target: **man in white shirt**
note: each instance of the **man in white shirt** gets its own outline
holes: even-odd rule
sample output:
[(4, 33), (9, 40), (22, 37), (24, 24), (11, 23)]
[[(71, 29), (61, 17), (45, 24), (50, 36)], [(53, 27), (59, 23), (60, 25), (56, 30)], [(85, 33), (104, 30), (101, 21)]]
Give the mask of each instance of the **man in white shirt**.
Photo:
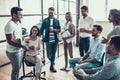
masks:
[(82, 6), (81, 9), (81, 13), (83, 17), (80, 19), (80, 26), (78, 28), (80, 38), (79, 39), (79, 46), (80, 56), (83, 57), (84, 56), (84, 52), (85, 54), (88, 50), (90, 45), (90, 38), (91, 30), (93, 26), (95, 23), (95, 21), (93, 20), (94, 19), (89, 16), (88, 15), (88, 7), (86, 6)]
[(20, 21), (22, 17), (22, 9), (18, 7), (13, 7), (11, 10), (11, 17), (12, 17), (10, 21), (6, 24), (5, 29), (4, 27), (6, 37), (7, 43), (6, 53), (8, 57), (10, 60), (12, 66), (11, 79), (12, 80), (18, 80), (19, 75), (19, 71), (22, 59), (22, 53), (21, 48), (25, 49), (26, 51), (26, 47), (22, 45), (21, 46), (22, 36), (22, 28), (20, 22)]

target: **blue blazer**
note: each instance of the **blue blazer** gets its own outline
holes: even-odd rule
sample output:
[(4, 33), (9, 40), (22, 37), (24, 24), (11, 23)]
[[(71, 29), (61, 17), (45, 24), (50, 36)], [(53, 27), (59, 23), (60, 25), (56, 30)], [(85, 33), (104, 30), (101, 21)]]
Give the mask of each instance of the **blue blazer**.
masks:
[[(40, 28), (39, 33), (40, 35), (43, 35), (43, 40), (44, 42), (49, 43), (49, 27), (50, 27), (50, 18), (49, 17), (45, 18), (42, 23), (41, 28)], [(53, 18), (53, 27), (54, 29), (59, 29), (61, 31), (61, 27), (58, 19), (55, 18)], [(54, 32), (54, 36), (55, 36), (55, 42), (58, 42), (59, 41), (59, 33), (56, 32)], [(44, 34), (44, 35), (43, 35)]]

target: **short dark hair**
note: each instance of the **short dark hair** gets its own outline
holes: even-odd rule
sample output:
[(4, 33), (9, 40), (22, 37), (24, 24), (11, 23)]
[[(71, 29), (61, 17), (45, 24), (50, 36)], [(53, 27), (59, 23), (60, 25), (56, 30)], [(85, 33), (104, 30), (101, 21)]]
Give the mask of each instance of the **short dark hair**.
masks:
[(93, 25), (94, 28), (95, 26), (97, 30), (101, 32), (103, 31), (103, 29), (101, 25)]
[(32, 29), (35, 28), (37, 29), (38, 33), (37, 32), (36, 36), (39, 36), (39, 30), (38, 26), (34, 25), (34, 27), (33, 25), (30, 31), (30, 37), (32, 34)]
[(48, 11), (49, 10), (55, 11), (55, 8), (53, 7), (49, 7)]
[(85, 5), (80, 8), (83, 9), (88, 10), (88, 6), (85, 6)]
[(119, 51), (120, 51), (120, 36), (119, 35), (115, 35), (111, 37), (110, 40), (110, 44), (114, 44), (116, 50)]
[(11, 16), (13, 16), (13, 14), (17, 14), (18, 11), (22, 11), (23, 9), (19, 7), (15, 7), (11, 8)]

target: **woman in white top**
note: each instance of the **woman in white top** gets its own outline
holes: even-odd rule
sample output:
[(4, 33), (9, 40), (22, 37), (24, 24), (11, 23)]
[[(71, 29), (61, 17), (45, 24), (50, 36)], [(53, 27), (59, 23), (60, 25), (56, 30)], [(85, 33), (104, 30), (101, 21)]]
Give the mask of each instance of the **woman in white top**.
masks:
[(25, 56), (26, 60), (27, 60), (32, 63), (35, 63), (36, 65), (36, 72), (35, 70), (36, 74), (36, 79), (40, 79), (41, 73), (42, 63), (40, 57), (39, 56), (41, 55), (38, 56), (40, 48), (40, 38), (38, 37), (39, 31), (38, 27), (37, 26), (33, 26), (30, 31), (30, 34), (27, 38), (26, 36), (24, 40), (25, 44), (26, 48), (27, 46), (28, 51), (26, 51), (26, 55)]
[[(68, 68), (68, 52), (71, 59), (72, 57), (73, 59), (73, 50), (72, 41), (75, 35), (75, 27), (72, 23), (72, 19), (71, 12), (67, 12), (65, 15), (66, 22), (64, 28), (64, 29), (61, 34), (62, 36), (62, 38), (64, 42), (64, 52), (65, 62), (65, 66), (59, 70), (68, 70), (67, 66)], [(67, 52), (67, 50), (68, 50), (68, 51)]]

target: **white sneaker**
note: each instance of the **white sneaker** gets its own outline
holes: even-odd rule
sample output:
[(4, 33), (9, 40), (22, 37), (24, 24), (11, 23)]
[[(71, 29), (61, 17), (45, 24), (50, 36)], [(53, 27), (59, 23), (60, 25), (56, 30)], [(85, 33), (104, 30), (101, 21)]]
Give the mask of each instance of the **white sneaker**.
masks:
[(67, 66), (66, 71), (69, 71), (73, 69), (68, 67)]

